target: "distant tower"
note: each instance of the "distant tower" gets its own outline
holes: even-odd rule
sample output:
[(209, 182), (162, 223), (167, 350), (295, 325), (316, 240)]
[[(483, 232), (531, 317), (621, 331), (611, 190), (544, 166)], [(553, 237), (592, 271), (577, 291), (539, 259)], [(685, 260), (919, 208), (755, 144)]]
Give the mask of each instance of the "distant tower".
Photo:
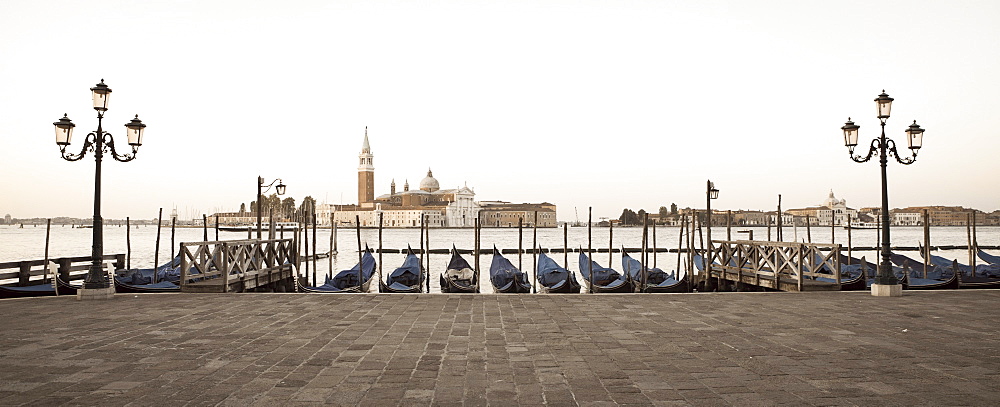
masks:
[(396, 193), (396, 185), (393, 178), (392, 182), (391, 180), (390, 189), (390, 195), (395, 195)]
[(371, 151), (367, 133), (367, 125), (365, 131), (365, 135), (361, 153), (359, 155), (358, 180), (358, 204), (361, 205), (374, 202), (374, 176), (373, 157)]
[(409, 191), (409, 188), (408, 179), (404, 181), (404, 192)]

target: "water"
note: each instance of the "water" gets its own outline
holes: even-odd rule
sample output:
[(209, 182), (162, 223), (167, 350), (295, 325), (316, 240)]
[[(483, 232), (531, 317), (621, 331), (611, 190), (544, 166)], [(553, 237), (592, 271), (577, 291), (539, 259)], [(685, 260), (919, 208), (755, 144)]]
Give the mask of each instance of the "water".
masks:
[[(0, 227), (0, 263), (45, 258), (45, 225), (19, 227), (5, 225)], [(49, 258), (90, 256), (93, 230), (54, 225), (51, 230)], [(349, 268), (357, 263), (357, 236), (354, 229), (341, 228), (336, 236), (339, 255), (317, 260), (315, 269), (310, 263), (310, 273), (318, 268), (320, 285), (326, 273)], [(157, 226), (141, 225), (131, 227), (131, 267), (148, 268), (153, 266)], [(474, 242), (473, 229), (430, 229), (430, 246), (434, 249), (449, 249), (453, 244), (461, 249), (473, 249)], [(164, 227), (160, 232), (159, 263), (165, 263), (181, 242), (203, 241), (203, 230), (199, 228), (176, 228), (172, 246), (170, 227)], [(518, 229), (482, 229), (481, 249), (488, 250), (495, 244), (499, 249), (516, 249), (518, 245)], [(384, 229), (382, 247), (389, 249), (405, 249), (407, 244), (419, 249), (420, 238), (418, 229)], [(951, 245), (966, 246), (968, 241), (966, 227), (931, 227), (931, 242), (933, 246)], [(122, 226), (104, 226), (104, 254), (126, 253), (126, 228)], [(637, 227), (613, 228), (613, 247), (639, 248), (643, 229)], [(892, 229), (892, 245), (897, 246), (916, 246), (923, 241), (923, 229), (919, 227), (898, 227)], [(563, 228), (544, 228), (537, 231), (537, 242), (544, 249), (563, 247)], [(656, 230), (657, 248), (678, 248), (679, 227), (658, 226)], [(1000, 226), (982, 226), (977, 228), (977, 241), (982, 246), (1000, 246)], [(432, 254), (430, 258), (432, 292), (439, 292), (438, 276), (451, 257), (446, 254)], [(877, 230), (851, 230), (853, 247), (875, 247), (877, 242)], [(588, 248), (588, 231), (586, 227), (570, 227), (568, 231), (568, 248)], [(767, 240), (767, 227), (733, 227), (732, 239), (747, 239), (748, 235), (736, 230), (752, 230), (756, 240)], [(596, 228), (592, 228), (592, 248), (606, 248), (609, 244), (609, 228)], [(382, 254), (382, 269), (385, 276), (401, 264), (405, 254)], [(675, 270), (677, 263), (677, 253), (656, 253), (656, 265), (665, 270)], [(595, 253), (594, 258), (601, 265), (621, 270), (621, 253), (614, 253), (609, 261), (609, 253)], [(488, 280), (488, 270), (492, 254), (479, 256), (483, 292), (493, 292)], [(812, 243), (831, 243), (831, 228), (814, 226), (811, 231)], [(362, 246), (378, 247), (378, 229), (362, 229), (360, 233)], [(807, 234), (805, 227), (785, 227), (784, 234), (785, 241), (806, 240)], [(947, 250), (935, 254), (967, 264), (969, 260), (967, 250)], [(317, 230), (317, 251), (326, 252), (330, 246), (330, 230)], [(219, 240), (247, 239), (246, 232), (219, 232)], [(834, 241), (846, 245), (849, 231), (836, 227)], [(726, 227), (713, 227), (711, 233), (714, 240), (726, 239)], [(532, 248), (532, 229), (524, 229), (523, 248)], [(568, 258), (569, 270), (578, 270), (578, 253), (569, 253)], [(532, 270), (532, 255), (524, 254), (520, 263), (522, 269)], [(854, 252), (855, 257), (866, 256), (868, 260), (875, 260), (876, 252)], [(563, 253), (549, 253), (550, 257), (560, 264), (564, 261)], [(515, 266), (519, 265), (517, 254), (504, 254)], [(216, 232), (209, 228), (209, 240), (215, 240)], [(474, 266), (474, 255), (468, 254), (464, 257)], [(776, 239), (776, 228), (772, 228), (772, 237)], [(310, 230), (310, 249), (313, 243), (312, 231)], [(903, 253), (916, 258), (915, 252)]]

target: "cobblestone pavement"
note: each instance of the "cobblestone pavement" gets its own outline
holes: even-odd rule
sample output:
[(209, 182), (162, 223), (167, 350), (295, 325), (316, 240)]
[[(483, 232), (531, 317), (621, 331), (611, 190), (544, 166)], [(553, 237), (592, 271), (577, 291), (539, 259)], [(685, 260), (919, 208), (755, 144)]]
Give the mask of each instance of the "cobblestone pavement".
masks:
[(296, 294), (146, 295), (119, 294), (111, 301), (79, 302), (70, 297), (0, 300), (0, 405), (423, 405), (855, 405), (1000, 405), (1000, 291), (964, 291), (912, 292), (901, 298), (872, 297), (867, 293), (736, 293), (656, 295), (321, 295)]

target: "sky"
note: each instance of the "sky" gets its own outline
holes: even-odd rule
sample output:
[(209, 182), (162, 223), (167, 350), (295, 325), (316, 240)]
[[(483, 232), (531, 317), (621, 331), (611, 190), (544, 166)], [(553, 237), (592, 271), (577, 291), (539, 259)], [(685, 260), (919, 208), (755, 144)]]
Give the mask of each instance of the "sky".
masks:
[(256, 176), (283, 180), (296, 202), (309, 195), (321, 203), (356, 203), (358, 158), (366, 127), (374, 156), (376, 196), (388, 192), (391, 180), (416, 186), (430, 167), (443, 188), (473, 187), (478, 200), (555, 203), (560, 220), (584, 219), (592, 206), (594, 219), (619, 216), (624, 209), (655, 211), (661, 206), (704, 207), (707, 179), (721, 191), (713, 209), (774, 209), (781, 193), (783, 209), (820, 205), (832, 190), (853, 208), (881, 205), (878, 160), (860, 164), (850, 161), (840, 128), (849, 117), (860, 127), (862, 153), (880, 132), (874, 100), (883, 89), (895, 100), (885, 130), (908, 156), (904, 131), (914, 120), (927, 131), (915, 165), (888, 164), (890, 206), (952, 205), (999, 210), (1000, 138), (1000, 1), (425, 1), (47, 1), (5, 0), (0, 3), (0, 77), (6, 82), (0, 104), (0, 217), (89, 217), (93, 212), (94, 163), (92, 154), (77, 163), (61, 160), (51, 124), (66, 113), (77, 125), (69, 151), (79, 152), (86, 134), (98, 128), (88, 89), (103, 79), (113, 91), (103, 125), (126, 151), (124, 124), (136, 114), (148, 127), (135, 161), (123, 163), (104, 157), (102, 215), (106, 218), (156, 218), (158, 208), (175, 208), (186, 218), (236, 209), (256, 198)]

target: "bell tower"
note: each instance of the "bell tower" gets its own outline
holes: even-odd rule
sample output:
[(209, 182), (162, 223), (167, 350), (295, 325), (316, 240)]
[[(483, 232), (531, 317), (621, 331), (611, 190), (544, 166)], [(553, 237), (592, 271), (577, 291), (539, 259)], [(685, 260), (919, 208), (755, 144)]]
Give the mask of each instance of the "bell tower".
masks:
[(371, 152), (366, 125), (364, 140), (359, 158), (358, 177), (358, 206), (371, 206), (374, 201), (374, 177), (373, 156)]

